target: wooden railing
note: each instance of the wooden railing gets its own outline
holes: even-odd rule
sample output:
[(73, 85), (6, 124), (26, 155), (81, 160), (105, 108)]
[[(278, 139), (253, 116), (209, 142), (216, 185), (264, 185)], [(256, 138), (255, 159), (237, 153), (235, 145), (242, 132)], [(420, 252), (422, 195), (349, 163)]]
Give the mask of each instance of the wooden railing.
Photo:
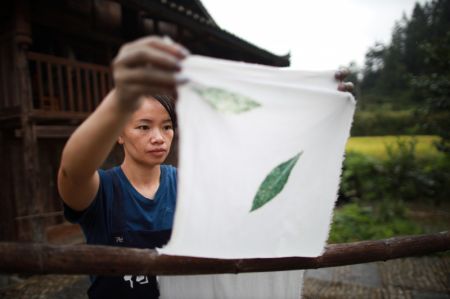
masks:
[(424, 235), (406, 236), (380, 240), (328, 245), (321, 256), (313, 258), (297, 257), (274, 258), (236, 259), (220, 259), (159, 255), (155, 250), (91, 245), (65, 245), (61, 246), (35, 243), (31, 244), (0, 242), (0, 273), (25, 273), (48, 274), (53, 273), (80, 274), (119, 275), (131, 274), (136, 275), (183, 275), (280, 271), (288, 270), (321, 268), (389, 260), (404, 257), (428, 254), (450, 250), (450, 233), (446, 231), (439, 233)]
[(92, 112), (102, 99), (113, 86), (110, 69), (105, 66), (79, 62), (67, 59), (39, 53), (29, 52), (27, 55), (29, 62), (30, 73), (33, 93), (33, 108), (39, 110), (73, 112)]

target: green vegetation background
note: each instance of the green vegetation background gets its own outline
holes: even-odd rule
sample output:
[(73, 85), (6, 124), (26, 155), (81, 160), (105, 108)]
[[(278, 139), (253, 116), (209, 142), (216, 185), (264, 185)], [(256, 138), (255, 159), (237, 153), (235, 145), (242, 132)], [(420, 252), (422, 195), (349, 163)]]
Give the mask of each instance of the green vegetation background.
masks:
[(352, 62), (349, 66), (351, 72), (350, 79), (355, 85), (355, 94), (358, 102), (351, 137), (348, 143), (337, 207), (335, 211), (329, 241), (333, 243), (385, 238), (394, 236), (435, 232), (450, 229), (450, 141), (450, 0), (435, 0), (422, 4), (416, 3), (410, 18), (403, 16), (394, 26), (390, 44), (377, 43), (367, 51), (365, 64), (361, 69)]

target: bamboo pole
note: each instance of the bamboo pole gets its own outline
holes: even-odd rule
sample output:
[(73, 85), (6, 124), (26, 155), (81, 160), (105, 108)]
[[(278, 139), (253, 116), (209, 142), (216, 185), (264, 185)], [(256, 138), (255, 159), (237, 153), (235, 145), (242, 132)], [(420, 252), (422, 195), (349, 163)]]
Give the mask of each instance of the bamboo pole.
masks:
[(381, 240), (328, 245), (323, 255), (315, 258), (292, 257), (282, 258), (248, 259), (216, 259), (158, 255), (155, 250), (86, 245), (65, 245), (61, 246), (33, 243), (18, 243), (0, 242), (0, 272), (9, 273), (65, 274), (140, 275), (182, 275), (257, 272), (320, 268), (388, 260), (403, 257), (428, 254), (436, 252), (450, 250), (450, 233), (447, 231), (439, 233), (423, 235), (399, 237)]

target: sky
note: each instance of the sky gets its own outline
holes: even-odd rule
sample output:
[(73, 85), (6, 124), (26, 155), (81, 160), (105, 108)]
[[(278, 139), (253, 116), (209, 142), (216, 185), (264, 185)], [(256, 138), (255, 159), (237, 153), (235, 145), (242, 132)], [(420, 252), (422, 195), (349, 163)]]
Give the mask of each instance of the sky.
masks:
[(332, 70), (346, 66), (353, 60), (360, 66), (364, 66), (364, 57), (368, 48), (378, 42), (389, 43), (392, 29), (396, 21), (400, 20), (404, 12), (409, 18), (416, 2), (423, 4), (426, 0), (304, 0), (202, 0), (203, 4), (216, 22), (222, 28), (258, 46), (278, 55), (291, 54), (291, 67), (306, 70)]

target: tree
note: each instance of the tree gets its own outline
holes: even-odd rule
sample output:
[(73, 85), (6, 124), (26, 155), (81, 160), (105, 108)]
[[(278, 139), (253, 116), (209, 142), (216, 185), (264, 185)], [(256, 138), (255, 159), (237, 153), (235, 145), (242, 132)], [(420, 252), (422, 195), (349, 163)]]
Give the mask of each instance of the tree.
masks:
[[(427, 111), (427, 115), (445, 114), (448, 109), (448, 83), (450, 79), (449, 74), (449, 48), (448, 43), (450, 28), (450, 0), (435, 0), (422, 5), (416, 2), (410, 20), (404, 15), (400, 21), (396, 22), (392, 34), (391, 42), (385, 45), (378, 43), (368, 49), (363, 72), (364, 76), (360, 86), (361, 90), (360, 101), (373, 105), (389, 103), (391, 107), (414, 107), (419, 110)], [(426, 125), (438, 134), (445, 135), (444, 131), (450, 131), (449, 127), (443, 127), (446, 123), (425, 121)]]

